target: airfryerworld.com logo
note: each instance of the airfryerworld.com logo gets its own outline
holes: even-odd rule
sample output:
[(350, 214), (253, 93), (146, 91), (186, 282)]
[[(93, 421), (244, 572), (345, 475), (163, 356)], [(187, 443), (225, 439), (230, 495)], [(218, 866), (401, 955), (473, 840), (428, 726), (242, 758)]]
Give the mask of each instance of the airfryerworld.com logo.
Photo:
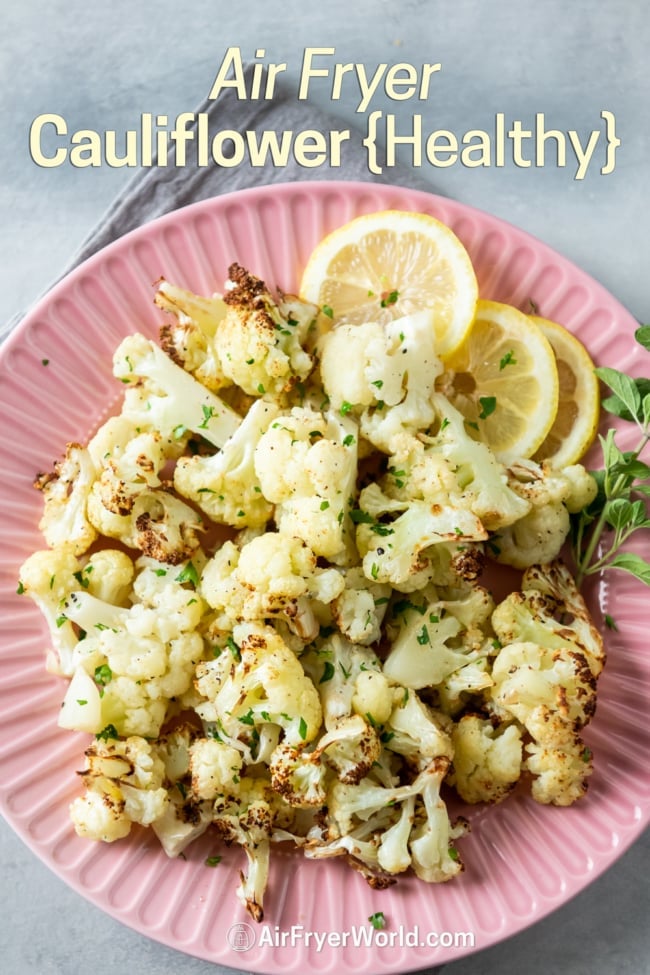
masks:
[(256, 928), (245, 922), (239, 922), (228, 928), (227, 939), (232, 950), (239, 952), (248, 951), (256, 945), (277, 948), (294, 948), (302, 944), (321, 952), (324, 948), (353, 947), (436, 947), (466, 949), (475, 947), (475, 936), (473, 932), (462, 931), (423, 931), (418, 924), (408, 927), (401, 925), (392, 930), (363, 925), (353, 926), (348, 930), (339, 932), (310, 930), (301, 925), (293, 925), (284, 931), (277, 926), (263, 925)]

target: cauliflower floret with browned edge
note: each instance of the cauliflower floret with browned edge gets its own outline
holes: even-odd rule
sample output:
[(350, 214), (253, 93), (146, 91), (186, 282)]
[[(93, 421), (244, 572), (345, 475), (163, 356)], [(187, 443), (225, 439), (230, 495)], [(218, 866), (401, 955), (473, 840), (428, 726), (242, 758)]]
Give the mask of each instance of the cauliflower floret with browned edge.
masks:
[(537, 564), (549, 563), (557, 558), (570, 531), (570, 513), (581, 510), (593, 501), (597, 492), (597, 483), (582, 465), (576, 464), (562, 470), (555, 470), (546, 462), (540, 465), (532, 461), (521, 461), (510, 466), (508, 482), (513, 491), (531, 506), (530, 511), (514, 523), (501, 529), (490, 550), (498, 562), (522, 569)]
[(592, 753), (578, 735), (568, 735), (563, 741), (550, 747), (540, 742), (531, 742), (526, 745), (525, 767), (533, 776), (531, 794), (537, 802), (559, 806), (569, 806), (586, 794), (589, 776), (593, 773)]
[(535, 642), (549, 649), (561, 647), (572, 647), (587, 658), (594, 677), (599, 676), (605, 661), (605, 650), (602, 638), (594, 623), (584, 600), (570, 572), (560, 560), (549, 564), (532, 566), (523, 573), (520, 590), (509, 594), (496, 608), (492, 616), (492, 624), (496, 634), (502, 644), (518, 642)]
[(81, 774), (86, 788), (85, 794), (72, 802), (70, 812), (77, 835), (107, 842), (124, 837), (130, 830), (132, 822), (147, 826), (163, 815), (168, 801), (167, 792), (163, 785), (164, 766), (149, 743), (143, 737), (134, 736), (121, 740), (114, 738), (95, 741), (86, 751), (86, 767)]
[(320, 625), (311, 604), (312, 599), (328, 604), (341, 593), (344, 587), (344, 579), (336, 569), (319, 567), (315, 555), (300, 539), (275, 532), (267, 532), (251, 540), (239, 550), (233, 542), (226, 542), (206, 565), (202, 575), (200, 590), (206, 601), (234, 624), (239, 621), (262, 621), (271, 617), (281, 617), (307, 643), (318, 635)]
[(180, 366), (214, 392), (229, 384), (229, 380), (224, 376), (217, 350), (218, 330), (229, 309), (220, 295), (201, 296), (161, 278), (153, 301), (159, 308), (172, 314), (174, 319), (164, 324), (160, 330), (161, 347)]
[(464, 801), (470, 803), (496, 803), (502, 801), (512, 790), (520, 777), (523, 758), (522, 733), (516, 722), (497, 724), (476, 714), (464, 714), (452, 728), (451, 737), (453, 745), (453, 766), (447, 780), (453, 786)]
[(305, 672), (300, 661), (272, 627), (247, 623), (235, 625), (233, 632), (233, 646), (236, 652), (223, 651), (216, 659), (200, 663), (196, 670), (196, 687), (204, 700), (195, 708), (203, 720), (224, 729), (228, 736), (255, 739), (259, 736), (258, 728), (274, 724), (283, 730), (285, 742), (297, 745), (313, 741), (319, 732), (322, 720), (322, 711), (317, 690)]
[(238, 792), (241, 779), (243, 760), (241, 752), (226, 743), (213, 739), (199, 738), (192, 743), (189, 750), (192, 793), (202, 800), (214, 799), (221, 793), (229, 794)]
[(98, 532), (88, 515), (87, 507), (89, 495), (97, 477), (97, 472), (88, 449), (77, 443), (68, 443), (64, 458), (56, 463), (52, 472), (38, 475), (33, 485), (43, 493), (44, 510), (38, 526), (50, 547), (65, 545), (71, 547), (76, 555), (84, 553), (96, 539)]
[(229, 279), (222, 297), (229, 310), (220, 324), (217, 337), (218, 354), (223, 374), (250, 395), (279, 397), (307, 378), (313, 367), (313, 359), (302, 346), (309, 328), (317, 313), (316, 307), (295, 298), (285, 310), (273, 298), (264, 282), (236, 263), (229, 267)]

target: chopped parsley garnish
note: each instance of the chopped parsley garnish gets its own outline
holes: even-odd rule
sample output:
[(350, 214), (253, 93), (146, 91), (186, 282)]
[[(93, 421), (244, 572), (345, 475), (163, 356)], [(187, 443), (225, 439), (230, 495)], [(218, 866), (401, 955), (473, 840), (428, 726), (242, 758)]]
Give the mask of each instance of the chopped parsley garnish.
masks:
[(197, 571), (191, 560), (186, 565), (176, 577), (175, 581), (182, 583), (188, 582), (195, 586), (197, 586), (199, 582), (199, 577)]
[(479, 413), (479, 419), (484, 420), (495, 411), (497, 404), (497, 399), (493, 396), (488, 396), (484, 397), (480, 397), (479, 402), (481, 406), (481, 410)]
[(119, 740), (119, 734), (117, 730), (113, 724), (109, 722), (100, 732), (95, 735), (95, 738), (99, 740), (107, 741), (110, 739)]
[(112, 680), (113, 676), (112, 670), (108, 664), (103, 664), (96, 667), (94, 673), (94, 679), (95, 683), (102, 687), (108, 684)]
[(427, 626), (425, 624), (417, 635), (416, 639), (419, 644), (423, 646), (429, 644), (430, 644), (430, 638)]
[(501, 359), (499, 365), (499, 369), (502, 370), (509, 365), (513, 365), (517, 363), (513, 350), (509, 350)]
[(198, 428), (201, 429), (207, 429), (209, 422), (215, 415), (215, 411), (214, 407), (210, 406), (202, 405), (202, 409), (203, 419), (201, 423)]
[(303, 716), (301, 716), (298, 730), (300, 737), (304, 740), (306, 740), (307, 732), (307, 724)]
[(241, 653), (239, 648), (235, 642), (232, 636), (228, 636), (226, 641), (226, 645), (232, 654), (236, 661), (241, 661)]
[(386, 925), (386, 921), (384, 913), (385, 912), (379, 911), (369, 915), (368, 920), (372, 926), (376, 930), (382, 930)]
[(399, 296), (399, 290), (393, 290), (389, 292), (384, 292), (381, 297), (380, 304), (381, 307), (384, 308), (394, 305), (397, 301)]
[(327, 682), (334, 676), (335, 670), (334, 666), (331, 661), (325, 661), (324, 666), (323, 673), (319, 681), (319, 685), (320, 684)]
[(215, 867), (221, 862), (222, 858), (221, 856), (217, 855), (215, 856), (210, 856), (205, 859), (204, 864), (209, 867)]
[(321, 309), (323, 314), (332, 319), (334, 316), (333, 310), (330, 306), (326, 304), (327, 305), (323, 305)]

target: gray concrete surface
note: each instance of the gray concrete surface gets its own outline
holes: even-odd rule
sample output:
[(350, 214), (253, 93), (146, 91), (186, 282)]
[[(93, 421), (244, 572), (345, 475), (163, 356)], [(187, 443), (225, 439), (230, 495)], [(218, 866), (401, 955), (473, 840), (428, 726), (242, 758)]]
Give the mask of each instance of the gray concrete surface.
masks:
[[(415, 110), (423, 114), (425, 129), (447, 128), (461, 134), (473, 128), (490, 129), (497, 113), (527, 121), (543, 111), (548, 127), (577, 130), (584, 144), (590, 131), (603, 128), (602, 110), (614, 113), (620, 142), (614, 172), (603, 176), (604, 156), (599, 148), (583, 180), (574, 179), (575, 165), (516, 166), (510, 157), (502, 168), (422, 167), (431, 189), (500, 216), (538, 236), (597, 278), (640, 320), (650, 319), (648, 228), (650, 157), (648, 135), (650, 12), (639, 0), (493, 0), (396, 0), (266, 1), (157, 0), (98, 2), (94, 0), (4, 0), (0, 14), (0, 214), (2, 320), (27, 307), (58, 274), (132, 173), (120, 168), (40, 168), (29, 158), (28, 131), (33, 118), (45, 112), (59, 113), (75, 128), (132, 129), (143, 111), (174, 116), (197, 105), (207, 94), (227, 46), (239, 46), (248, 59), (262, 46), (271, 60), (288, 62), (287, 80), (295, 85), (304, 47), (335, 46), (337, 62), (443, 63), (427, 103), (391, 102), (379, 95), (371, 106), (394, 112), (402, 124)], [(29, 853), (4, 822), (0, 820), (1, 907), (0, 964), (7, 975), (111, 975), (124, 970), (142, 975), (215, 975), (223, 969), (176, 952), (133, 933), (82, 900)], [(650, 932), (647, 922), (650, 846), (647, 833), (614, 867), (560, 911), (503, 944), (445, 967), (449, 975), (561, 972), (565, 975), (644, 975), (650, 971)], [(347, 86), (334, 104), (325, 86), (314, 86), (310, 101), (335, 113), (345, 125), (358, 124), (358, 92)]]

